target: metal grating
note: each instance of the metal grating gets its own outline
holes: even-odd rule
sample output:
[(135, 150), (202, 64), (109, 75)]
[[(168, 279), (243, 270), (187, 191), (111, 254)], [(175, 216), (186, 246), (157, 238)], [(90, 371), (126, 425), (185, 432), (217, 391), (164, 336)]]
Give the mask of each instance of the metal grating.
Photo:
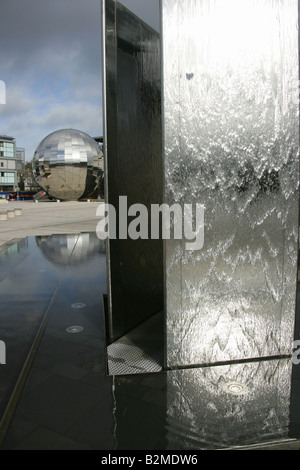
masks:
[(141, 325), (107, 347), (108, 375), (121, 375), (158, 372), (162, 371), (163, 365), (163, 347), (161, 323), (163, 316), (161, 312), (152, 317)]

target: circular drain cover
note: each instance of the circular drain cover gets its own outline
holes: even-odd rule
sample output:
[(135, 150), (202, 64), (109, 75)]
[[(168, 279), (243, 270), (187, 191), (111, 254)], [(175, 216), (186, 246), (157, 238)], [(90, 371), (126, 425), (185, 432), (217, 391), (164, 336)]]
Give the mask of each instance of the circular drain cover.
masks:
[(82, 303), (75, 303), (70, 306), (73, 308), (82, 308), (86, 306), (86, 304)]
[(233, 395), (237, 395), (237, 396), (246, 394), (247, 392), (248, 394), (248, 389), (247, 385), (233, 381), (230, 382), (226, 383), (225, 383), (223, 387), (225, 391), (225, 392), (229, 393)]
[(73, 325), (75, 326), (71, 326), (67, 328), (66, 327), (66, 331), (69, 333), (78, 333), (84, 330), (85, 329), (81, 326)]

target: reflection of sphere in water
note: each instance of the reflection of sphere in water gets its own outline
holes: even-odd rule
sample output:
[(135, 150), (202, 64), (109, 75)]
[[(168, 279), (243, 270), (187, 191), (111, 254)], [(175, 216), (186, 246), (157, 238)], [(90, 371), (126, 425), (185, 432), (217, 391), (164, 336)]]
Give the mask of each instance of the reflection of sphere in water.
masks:
[(97, 237), (96, 233), (83, 233), (81, 234), (56, 234), (48, 236), (36, 236), (35, 239), (37, 244), (47, 259), (57, 265), (73, 265), (85, 261), (90, 257), (97, 253), (101, 254), (105, 254), (105, 243)]
[(90, 136), (80, 131), (72, 129), (62, 129), (54, 132), (45, 137), (38, 146), (34, 154), (32, 165), (34, 176), (38, 183), (50, 196), (64, 200), (76, 200), (87, 197), (93, 193), (99, 186), (103, 178), (103, 154), (97, 142)]

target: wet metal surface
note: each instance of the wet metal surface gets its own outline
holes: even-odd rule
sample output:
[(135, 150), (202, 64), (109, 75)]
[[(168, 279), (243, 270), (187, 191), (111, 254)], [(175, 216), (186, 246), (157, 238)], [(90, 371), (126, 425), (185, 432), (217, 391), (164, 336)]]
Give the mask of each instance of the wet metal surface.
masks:
[(298, 81), (298, 0), (262, 0), (196, 0), (189, 2), (178, 0), (162, 0), (162, 21), (164, 161), (164, 203), (201, 204), (205, 206), (204, 243), (202, 250), (187, 251), (183, 240), (165, 240), (165, 284), (167, 344), (166, 357), (168, 367), (214, 363), (221, 361), (264, 357), (291, 353), (294, 325), (298, 235), (299, 136), (299, 110), (293, 87)]
[[(106, 202), (113, 205), (117, 213), (127, 218), (127, 209), (122, 208), (118, 196), (127, 196), (128, 209), (135, 204), (143, 204), (150, 215), (150, 205), (162, 203), (161, 106), (160, 43), (158, 33), (151, 28), (119, 3), (111, 0), (103, 0), (103, 44), (104, 120), (105, 128), (104, 145)], [(115, 341), (145, 320), (163, 309), (163, 249), (162, 240), (149, 238), (133, 240), (124, 233), (132, 217), (128, 217), (123, 224), (122, 231), (117, 222), (117, 231), (121, 231), (119, 239), (109, 239), (108, 254), (108, 313), (110, 341)], [(149, 234), (151, 224), (149, 216)]]
[[(289, 358), (128, 375), (108, 376), (107, 369), (106, 342), (102, 296), (106, 291), (106, 265), (103, 243), (95, 239), (93, 234), (78, 234), (77, 239), (72, 235), (57, 235), (42, 240), (49, 247), (60, 247), (61, 258), (49, 257), (48, 250), (41, 250), (41, 239), (30, 237), (9, 246), (8, 250), (1, 253), (1, 298), (5, 307), (1, 309), (1, 339), (7, 341), (7, 365), (0, 365), (1, 405), (2, 413), (46, 313), (47, 317), (37, 348), (3, 437), (2, 449), (55, 450), (59, 449), (72, 450), (187, 450), (246, 447), (276, 442), (284, 446), (295, 445), (294, 439), (300, 437), (300, 365), (294, 365)], [(300, 328), (298, 307), (296, 322), (295, 339), (299, 338)], [(71, 334), (65, 330), (73, 326), (82, 327), (79, 332)]]

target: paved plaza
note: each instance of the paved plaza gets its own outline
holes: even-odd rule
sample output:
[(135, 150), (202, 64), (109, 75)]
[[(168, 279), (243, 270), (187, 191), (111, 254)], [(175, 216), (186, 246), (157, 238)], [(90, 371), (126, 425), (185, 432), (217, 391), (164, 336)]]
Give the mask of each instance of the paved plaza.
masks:
[(58, 234), (70, 234), (82, 232), (95, 232), (99, 219), (96, 215), (97, 208), (102, 202), (98, 200), (92, 200), (88, 201), (79, 201), (57, 202), (49, 201), (45, 202), (23, 201), (12, 201), (0, 204), (0, 214), (17, 208), (21, 210), (21, 214), (6, 220), (0, 220), (0, 246), (12, 240), (32, 236)]

